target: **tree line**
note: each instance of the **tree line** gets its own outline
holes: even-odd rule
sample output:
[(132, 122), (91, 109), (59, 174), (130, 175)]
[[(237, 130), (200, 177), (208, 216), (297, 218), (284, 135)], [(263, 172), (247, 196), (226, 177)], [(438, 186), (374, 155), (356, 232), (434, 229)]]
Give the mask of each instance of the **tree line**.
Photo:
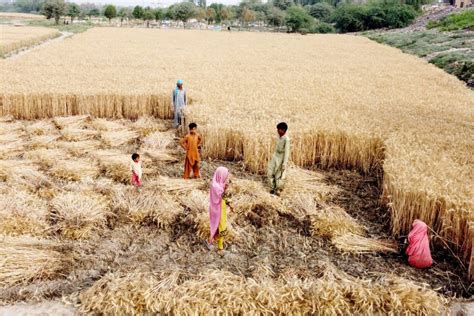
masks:
[(245, 0), (237, 5), (226, 5), (214, 3), (208, 6), (205, 0), (194, 0), (174, 4), (166, 8), (155, 8), (138, 6), (132, 7), (117, 7), (113, 5), (99, 6), (89, 3), (79, 5), (75, 3), (66, 3), (62, 0), (18, 0), (11, 4), (0, 5), (0, 11), (35, 12), (44, 14), (48, 19), (54, 19), (58, 24), (62, 15), (70, 17), (71, 22), (77, 18), (87, 18), (103, 16), (111, 20), (117, 17), (122, 22), (126, 19), (133, 19), (146, 21), (148, 27), (151, 21), (158, 21), (169, 20), (187, 22), (191, 19), (213, 24), (237, 25), (243, 27), (255, 25), (260, 25), (290, 32), (313, 33), (352, 32), (381, 28), (397, 28), (409, 25), (416, 17), (422, 4), (430, 0), (374, 0), (363, 4), (352, 2), (358, 0), (272, 0), (264, 3), (259, 0)]

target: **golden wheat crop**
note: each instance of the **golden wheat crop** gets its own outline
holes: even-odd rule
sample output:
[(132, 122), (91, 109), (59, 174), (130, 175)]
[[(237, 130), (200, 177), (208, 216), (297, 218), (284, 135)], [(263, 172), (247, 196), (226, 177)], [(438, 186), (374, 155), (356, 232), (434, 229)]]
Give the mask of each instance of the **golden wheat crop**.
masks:
[[(366, 173), (376, 173), (383, 177), (383, 199), (391, 208), (393, 234), (406, 233), (414, 219), (420, 218), (441, 235), (468, 261), (473, 243), (473, 174), (474, 93), (455, 78), (415, 57), (406, 55), (395, 49), (377, 44), (363, 37), (340, 35), (303, 36), (297, 35), (242, 33), (224, 33), (98, 28), (78, 35), (66, 42), (56, 43), (15, 60), (0, 62), (4, 74), (0, 79), (0, 113), (27, 119), (57, 115), (90, 114), (94, 116), (135, 118), (145, 114), (165, 118), (170, 118), (170, 94), (176, 79), (182, 78), (194, 103), (187, 109), (188, 120), (197, 121), (204, 135), (204, 155), (215, 158), (242, 159), (250, 171), (263, 172), (272, 151), (276, 123), (283, 120), (289, 123), (292, 140), (292, 161), (300, 166), (317, 164), (325, 168), (351, 168)], [(75, 75), (65, 77), (64, 68)]]
[(45, 19), (45, 16), (36, 14), (21, 13), (11, 12), (0, 12), (0, 18), (3, 19), (34, 19), (41, 20)]
[(19, 27), (4, 25), (0, 25), (0, 31), (1, 35), (0, 40), (0, 56), (5, 55), (19, 49), (36, 45), (46, 40), (59, 36), (60, 34), (57, 30), (49, 28), (37, 27)]

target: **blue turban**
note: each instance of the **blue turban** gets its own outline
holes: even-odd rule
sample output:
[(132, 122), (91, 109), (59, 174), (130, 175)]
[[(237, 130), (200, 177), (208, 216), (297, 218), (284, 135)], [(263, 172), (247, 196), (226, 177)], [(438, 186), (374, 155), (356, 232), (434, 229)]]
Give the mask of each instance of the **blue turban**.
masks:
[(182, 85), (183, 84), (183, 80), (179, 79), (177, 82), (178, 85)]

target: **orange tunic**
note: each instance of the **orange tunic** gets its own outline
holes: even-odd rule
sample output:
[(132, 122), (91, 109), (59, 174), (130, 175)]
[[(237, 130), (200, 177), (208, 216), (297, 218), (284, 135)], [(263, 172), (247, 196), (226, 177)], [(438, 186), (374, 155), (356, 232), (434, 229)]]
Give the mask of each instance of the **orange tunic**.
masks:
[(199, 147), (202, 140), (201, 136), (197, 133), (188, 133), (180, 142), (181, 146), (186, 150), (186, 154), (184, 176), (185, 179), (189, 178), (191, 172), (192, 170), (195, 178), (200, 177), (199, 166), (200, 156), (199, 151)]

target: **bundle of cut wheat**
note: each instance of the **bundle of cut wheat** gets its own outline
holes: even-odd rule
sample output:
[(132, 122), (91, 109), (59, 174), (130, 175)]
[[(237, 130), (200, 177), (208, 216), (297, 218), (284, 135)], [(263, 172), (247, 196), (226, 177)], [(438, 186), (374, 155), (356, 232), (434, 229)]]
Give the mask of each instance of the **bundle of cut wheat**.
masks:
[(109, 274), (97, 282), (89, 289), (80, 294), (82, 311), (111, 314), (126, 310), (129, 315), (155, 313), (186, 315), (248, 314), (268, 315), (275, 314), (314, 314), (323, 315), (364, 314), (389, 314), (412, 313), (423, 315), (439, 315), (443, 310), (445, 300), (430, 289), (407, 280), (394, 277), (389, 277), (375, 282), (352, 277), (338, 270), (329, 264), (323, 269), (321, 279), (310, 278), (300, 279), (291, 276), (275, 280), (269, 277), (257, 280), (221, 270), (206, 270), (196, 276), (182, 280), (178, 272), (159, 275), (136, 272), (122, 275)]
[(153, 188), (157, 190), (165, 193), (174, 194), (186, 194), (196, 189), (203, 188), (206, 184), (201, 180), (189, 180), (176, 178), (172, 178), (161, 176), (147, 184), (148, 187)]
[(311, 226), (313, 235), (318, 236), (331, 238), (350, 233), (361, 235), (365, 234), (365, 228), (341, 208), (336, 206), (328, 206), (314, 211), (310, 216)]
[(125, 126), (116, 121), (113, 121), (101, 118), (97, 118), (93, 120), (92, 120), (90, 124), (91, 126), (97, 130), (104, 131), (112, 131), (123, 130)]
[(0, 194), (0, 233), (8, 235), (28, 235), (41, 236), (47, 233), (48, 225), (47, 220), (48, 210), (47, 203), (27, 192), (11, 189), (1, 194)]
[(97, 159), (99, 163), (99, 167), (104, 176), (111, 178), (116, 181), (126, 184), (130, 182), (131, 172), (129, 168), (131, 160), (130, 156), (123, 154), (119, 152), (102, 150), (99, 150), (92, 153), (93, 156)]
[(83, 141), (79, 141), (73, 142), (61, 141), (55, 142), (55, 143), (57, 147), (65, 150), (70, 154), (73, 156), (77, 157), (81, 157), (85, 154), (92, 152), (99, 149), (102, 145), (100, 141), (98, 140), (87, 140)]
[(22, 139), (22, 135), (13, 132), (9, 134), (0, 134), (0, 159), (5, 159), (16, 158), (21, 155), (25, 148), (26, 142)]
[(94, 162), (75, 159), (76, 160), (57, 160), (49, 171), (51, 175), (57, 178), (69, 181), (78, 181), (86, 177), (94, 178), (98, 175), (99, 171)]
[(51, 181), (42, 173), (38, 171), (38, 167), (34, 165), (31, 161), (23, 160), (0, 160), (0, 177), (7, 181), (11, 184), (19, 186), (23, 186), (35, 190), (43, 186), (51, 187), (52, 185)]
[(156, 132), (165, 131), (169, 129), (169, 122), (168, 122), (151, 117), (147, 116), (142, 116), (144, 117), (141, 117), (130, 125), (131, 127), (139, 133), (141, 137), (145, 137), (152, 133)]
[(66, 141), (82, 141), (94, 139), (97, 139), (100, 135), (98, 131), (91, 129), (80, 128), (70, 127), (66, 127), (60, 130), (60, 132), (62, 136), (62, 139)]
[(60, 137), (59, 133), (58, 135), (52, 135), (48, 134), (50, 135), (44, 135), (32, 136), (29, 145), (28, 143), (28, 147), (31, 151), (32, 150), (40, 148), (45, 148), (50, 149), (56, 146), (56, 140)]
[(65, 151), (61, 149), (52, 149), (41, 148), (25, 152), (24, 157), (39, 165), (41, 169), (47, 170), (54, 166), (58, 160), (68, 159), (69, 155)]
[(50, 135), (56, 133), (57, 133), (57, 129), (55, 125), (49, 120), (38, 120), (40, 121), (35, 121), (30, 124), (25, 125), (25, 131), (32, 136), (39, 136)]
[(143, 139), (143, 144), (140, 150), (143, 152), (155, 161), (178, 161), (177, 157), (171, 155), (171, 152), (166, 148), (173, 142), (174, 136), (171, 132), (155, 132), (150, 134)]
[(285, 182), (286, 180), (285, 190), (282, 191), (283, 196), (291, 197), (296, 194), (309, 193), (320, 202), (325, 202), (332, 196), (336, 195), (338, 192), (338, 188), (324, 183), (324, 176), (320, 173), (315, 172), (296, 167), (290, 167), (287, 172)]
[(99, 231), (105, 228), (107, 223), (107, 219), (110, 215), (108, 203), (102, 196), (95, 194), (84, 195), (79, 192), (63, 192), (51, 200), (51, 218), (55, 223), (54, 227), (61, 235), (71, 239), (84, 239), (90, 237), (93, 231)]
[(398, 247), (396, 243), (392, 240), (385, 240), (369, 238), (361, 236), (356, 234), (350, 233), (346, 233), (332, 238), (331, 241), (335, 247), (342, 251), (347, 252), (361, 254), (365, 253), (382, 252), (387, 252), (398, 253)]
[(0, 237), (0, 288), (5, 288), (16, 285), (27, 283), (37, 279), (52, 279), (66, 274), (70, 261), (65, 255), (55, 250), (56, 244), (50, 241), (40, 240), (25, 237), (19, 238)]
[(113, 196), (112, 200), (112, 204), (115, 210), (124, 214), (133, 222), (142, 224), (153, 223), (164, 229), (169, 229), (177, 217), (182, 211), (182, 207), (178, 204), (168, 195), (146, 190), (147, 191), (138, 192), (133, 188), (128, 188), (123, 190), (117, 190)]
[(128, 129), (122, 128), (121, 130), (117, 130), (105, 131), (101, 132), (101, 138), (105, 145), (108, 146), (113, 147), (117, 147), (122, 146), (122, 145), (131, 143), (137, 139), (138, 138), (138, 134), (134, 131)]
[(84, 115), (82, 116), (62, 116), (64, 117), (57, 116), (53, 118), (53, 122), (55, 126), (59, 129), (64, 129), (68, 127), (74, 128), (78, 128), (78, 129), (86, 127), (87, 123), (91, 121), (92, 120), (90, 116)]

